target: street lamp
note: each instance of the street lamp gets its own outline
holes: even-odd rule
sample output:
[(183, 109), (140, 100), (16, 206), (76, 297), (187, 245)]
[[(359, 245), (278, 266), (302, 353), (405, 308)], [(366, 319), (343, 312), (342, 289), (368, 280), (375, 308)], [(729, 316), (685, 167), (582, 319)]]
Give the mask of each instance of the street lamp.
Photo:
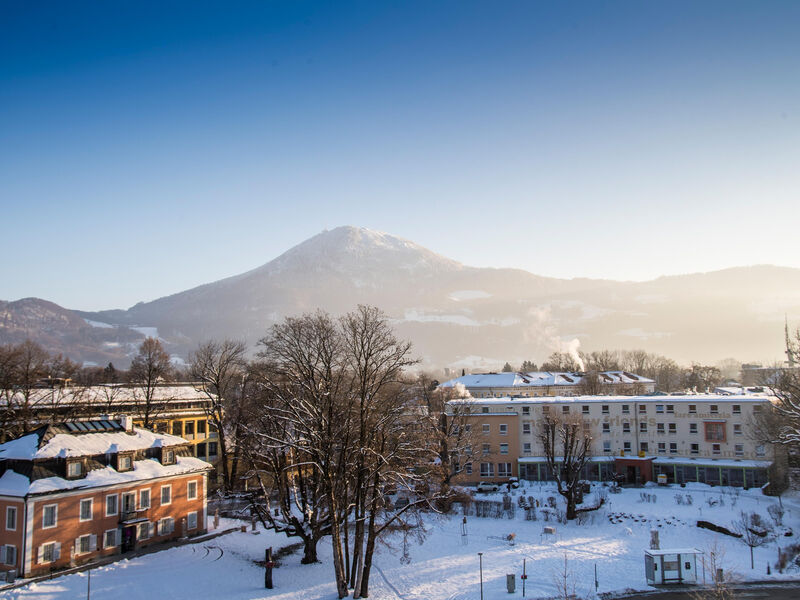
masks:
[(480, 579), (480, 599), (483, 600), (483, 587), (482, 566), (482, 552), (477, 553), (479, 557)]

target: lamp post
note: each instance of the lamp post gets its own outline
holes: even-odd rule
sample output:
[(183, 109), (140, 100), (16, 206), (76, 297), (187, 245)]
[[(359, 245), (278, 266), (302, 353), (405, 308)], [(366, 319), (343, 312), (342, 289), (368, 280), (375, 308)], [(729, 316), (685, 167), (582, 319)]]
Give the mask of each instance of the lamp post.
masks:
[(479, 558), (480, 580), (480, 599), (483, 600), (483, 588), (482, 567), (482, 552), (478, 553)]

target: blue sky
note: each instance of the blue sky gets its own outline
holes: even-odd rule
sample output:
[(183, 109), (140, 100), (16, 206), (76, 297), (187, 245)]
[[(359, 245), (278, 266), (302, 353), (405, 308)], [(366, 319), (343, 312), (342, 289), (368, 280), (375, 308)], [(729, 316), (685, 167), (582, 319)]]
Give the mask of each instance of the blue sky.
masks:
[(518, 267), (549, 276), (639, 279), (763, 262), (800, 267), (798, 224), (800, 184), (800, 2), (777, 2), (453, 2), (55, 3), (7, 2), (0, 4), (0, 217), (5, 259), (0, 264), (0, 299), (38, 296), (81, 310), (124, 307), (253, 268), (324, 228), (352, 224), (395, 233), (469, 265)]

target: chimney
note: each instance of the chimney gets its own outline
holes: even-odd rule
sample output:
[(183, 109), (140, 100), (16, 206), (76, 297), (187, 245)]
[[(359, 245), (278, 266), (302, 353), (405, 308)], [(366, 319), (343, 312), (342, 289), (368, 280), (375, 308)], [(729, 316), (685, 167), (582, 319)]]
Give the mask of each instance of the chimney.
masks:
[(123, 428), (127, 432), (133, 432), (133, 422), (132, 418), (126, 415), (120, 415), (120, 422)]

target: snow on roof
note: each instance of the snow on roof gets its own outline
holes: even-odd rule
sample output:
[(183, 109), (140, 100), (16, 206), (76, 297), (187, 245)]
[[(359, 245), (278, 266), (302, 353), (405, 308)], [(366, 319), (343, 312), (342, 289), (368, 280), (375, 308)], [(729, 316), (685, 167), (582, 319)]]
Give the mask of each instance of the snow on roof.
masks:
[(480, 398), (470, 397), (451, 400), (448, 404), (468, 403), (486, 405), (533, 404), (543, 404), (566, 403), (580, 404), (597, 403), (607, 404), (618, 403), (650, 403), (667, 404), (707, 402), (714, 403), (720, 403), (769, 402), (773, 396), (764, 393), (762, 394), (731, 395), (711, 394), (697, 394), (674, 396), (627, 395), (603, 396), (599, 395), (585, 396), (543, 396), (533, 397), (509, 396), (490, 398)]
[(683, 555), (688, 554), (703, 554), (703, 551), (699, 550), (695, 548), (678, 548), (674, 549), (645, 549), (644, 552), (652, 556), (674, 555), (677, 554)]
[(212, 468), (210, 464), (198, 458), (192, 457), (176, 457), (176, 464), (162, 465), (157, 459), (147, 459), (133, 462), (133, 471), (118, 472), (110, 466), (89, 471), (85, 478), (72, 480), (56, 477), (43, 478), (30, 482), (28, 478), (8, 469), (0, 479), (0, 495), (23, 497), (30, 494), (42, 494), (68, 490), (101, 487), (129, 483), (135, 483), (140, 481), (210, 470)]
[[(442, 383), (440, 387), (453, 387), (458, 384), (463, 385), (468, 388), (546, 387), (559, 385), (566, 386), (578, 385), (584, 376), (582, 373), (564, 372), (533, 372), (525, 373), (501, 372), (494, 373), (470, 374)], [(598, 373), (602, 383), (617, 384), (654, 383), (654, 380), (627, 372), (621, 371), (605, 371)]]
[(156, 447), (178, 445), (188, 443), (183, 438), (163, 433), (157, 433), (137, 428), (131, 433), (123, 431), (79, 433), (81, 434), (57, 433), (45, 442), (40, 442), (43, 438), (35, 432), (0, 445), (0, 460), (10, 459), (29, 460), (60, 457), (62, 458), (105, 454), (111, 452), (120, 452), (142, 450)]
[[(85, 387), (77, 386), (57, 387), (36, 389), (32, 390), (29, 402), (37, 407), (58, 406), (77, 404), (83, 406), (96, 406), (99, 410), (112, 408), (116, 405), (121, 405), (142, 402), (142, 391), (136, 387), (123, 384), (105, 384)], [(155, 387), (153, 400), (157, 402), (208, 402), (209, 398), (206, 393), (202, 391), (202, 384), (168, 385), (160, 385)], [(17, 391), (10, 399), (0, 398), (0, 405), (11, 404), (16, 404), (22, 401), (21, 394)]]
[(769, 461), (745, 460), (727, 459), (719, 459), (680, 457), (658, 457), (653, 460), (653, 464), (713, 467), (736, 468), (768, 468), (772, 463)]

